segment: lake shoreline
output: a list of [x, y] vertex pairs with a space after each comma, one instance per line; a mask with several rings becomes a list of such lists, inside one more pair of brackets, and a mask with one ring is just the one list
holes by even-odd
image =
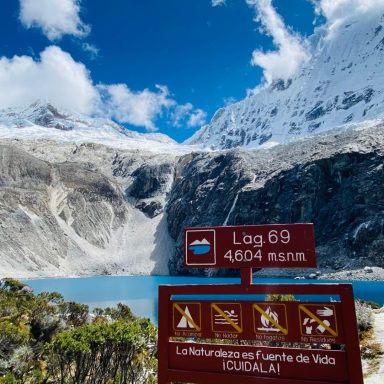
[[[339, 271], [315, 269], [308, 270], [298, 269], [281, 270], [275, 269], [264, 269], [253, 273], [254, 278], [298, 279], [327, 280], [333, 281], [338, 280], [365, 281], [384, 281], [384, 268], [372, 266], [362, 268], [338, 270]], [[189, 275], [169, 275], [147, 274], [127, 274], [120, 271], [119, 273], [97, 274], [71, 275], [56, 275], [52, 276], [46, 275], [21, 275], [15, 274], [0, 276], [0, 279], [8, 277], [26, 281], [53, 279], [75, 279], [79, 278], [112, 277], [154, 276], [177, 277], [192, 277]], [[196, 277], [207, 277], [205, 276], [193, 276]]]
[[[142, 316], [156, 318], [158, 287], [162, 285], [183, 285], [236, 284], [240, 284], [240, 278], [230, 277], [210, 278], [206, 277], [166, 276], [93, 276], [94, 277], [41, 279], [27, 280], [22, 280], [22, 282], [32, 287], [35, 293], [47, 291], [56, 291], [62, 293], [66, 300], [79, 302], [93, 307], [97, 306], [102, 307], [115, 305], [120, 302], [130, 305], [132, 303], [134, 311]], [[384, 305], [384, 281], [321, 280], [312, 280], [260, 277], [254, 277], [254, 284], [307, 284], [352, 283], [356, 298], [378, 302], [380, 305]], [[135, 307], [139, 308], [136, 312]], [[324, 300], [329, 299], [327, 296]]]

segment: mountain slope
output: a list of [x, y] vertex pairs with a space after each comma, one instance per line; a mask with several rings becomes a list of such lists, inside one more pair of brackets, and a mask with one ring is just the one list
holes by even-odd
[[[213, 272], [197, 270], [187, 271], [183, 268], [182, 233], [185, 226], [195, 226], [314, 222], [319, 267], [324, 272], [345, 271], [366, 266], [384, 267], [384, 220], [384, 123], [371, 128], [360, 130], [335, 131], [267, 149], [191, 153], [179, 156], [139, 150], [125, 150], [98, 144], [63, 143], [58, 146], [56, 141], [10, 139], [0, 141], [0, 274], [17, 277], [66, 276], [108, 274], [181, 274], [185, 273], [204, 274]], [[216, 271], [221, 275], [229, 271]]]
[[48, 103], [36, 102], [26, 107], [10, 108], [0, 111], [0, 139], [17, 138], [26, 140], [41, 139], [53, 140], [63, 143], [96, 143], [103, 144], [118, 148], [127, 149], [135, 149], [148, 150], [159, 153], [185, 153], [186, 149], [164, 134], [154, 133], [141, 134], [122, 127], [112, 121], [107, 119], [93, 118], [60, 110], [56, 107]]
[[330, 33], [325, 28], [318, 30], [311, 38], [312, 58], [295, 77], [287, 81], [276, 81], [266, 88], [259, 91], [256, 95], [217, 111], [209, 125], [203, 127], [185, 143], [218, 149], [226, 149], [240, 146], [253, 148], [263, 145], [288, 142], [297, 138], [321, 132], [350, 123], [356, 123], [368, 120], [382, 119], [384, 115], [384, 74], [382, 70], [384, 59], [384, 15], [378, 12], [376, 16], [358, 18], [348, 21]]
[[[0, 145], [0, 270], [2, 275], [20, 277], [57, 276], [73, 276], [111, 273], [130, 274], [168, 274], [167, 256], [173, 248], [173, 243], [168, 234], [163, 212], [166, 196], [173, 179], [173, 156], [156, 154], [150, 152], [126, 151], [95, 144], [63, 144], [59, 146], [53, 141], [23, 141], [19, 140], [2, 141]], [[146, 177], [147, 189], [143, 184], [139, 195], [134, 187], [143, 173]]]
[[[183, 228], [192, 226], [210, 226], [314, 222], [317, 259], [320, 270], [331, 272], [363, 267], [367, 265], [384, 267], [384, 138], [384, 123], [368, 129], [333, 132], [262, 150], [244, 150], [240, 149], [218, 152], [194, 154], [190, 156], [186, 165], [181, 164], [176, 168], [177, 174], [167, 207], [169, 232], [176, 244], [176, 251], [170, 260], [170, 273], [213, 274], [224, 272], [212, 270], [185, 270], [183, 263]], [[294, 277], [300, 272], [294, 269]]]

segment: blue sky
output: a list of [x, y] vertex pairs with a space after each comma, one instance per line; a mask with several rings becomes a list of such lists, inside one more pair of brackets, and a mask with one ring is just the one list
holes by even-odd
[[[227, 103], [243, 99], [247, 91], [266, 81], [266, 69], [251, 63], [253, 50], [267, 52], [279, 49], [264, 24], [264, 32], [260, 30], [264, 15], [258, 7], [271, 5], [276, 13], [281, 16], [287, 31], [294, 36], [296, 31], [302, 40], [313, 33], [315, 15], [313, 3], [308, 0], [260, 0], [259, 6], [251, 5], [258, 0], [226, 0], [224, 4], [213, 6], [211, 0], [114, 0], [107, 2], [100, 0], [13, 0], [3, 2], [0, 17], [0, 79], [2, 71], [5, 79], [0, 81], [0, 108], [26, 103], [35, 98], [45, 99], [68, 109], [76, 109], [82, 113], [112, 118], [127, 127], [141, 132], [156, 131], [167, 134], [179, 142], [186, 139], [211, 118], [216, 110]], [[256, 13], [262, 20], [254, 20]], [[60, 1], [60, 7], [51, 7]]]

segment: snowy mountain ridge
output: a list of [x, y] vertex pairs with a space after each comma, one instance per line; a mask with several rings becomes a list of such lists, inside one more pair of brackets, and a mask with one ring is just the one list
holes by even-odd
[[107, 145], [117, 148], [126, 149], [140, 149], [160, 153], [184, 153], [186, 150], [185, 146], [180, 145], [166, 135], [158, 133], [147, 133], [143, 134], [129, 130], [119, 125], [108, 119], [97, 118], [93, 118], [74, 113], [60, 110], [51, 104], [38, 101], [26, 107], [9, 108], [0, 111], [0, 139], [4, 139], [15, 138], [27, 140], [42, 139], [51, 140], [63, 143], [84, 143], [88, 142]]
[[[58, 143], [52, 140], [30, 140], [16, 139], [0, 140], [0, 271], [1, 275], [21, 278], [113, 274], [212, 274], [211, 270], [186, 271], [183, 262], [183, 231], [185, 227], [313, 222], [316, 230], [316, 249], [319, 263], [318, 268], [327, 273], [344, 272], [365, 266], [384, 267], [384, 191], [383, 186], [384, 127], [382, 123], [370, 128], [343, 130], [261, 150], [233, 150], [189, 153], [181, 156], [138, 150], [128, 150], [90, 143]], [[291, 274], [305, 273], [294, 270]]]
[[349, 123], [359, 123], [368, 120], [380, 120], [384, 118], [384, 74], [382, 70], [384, 55], [384, 15], [378, 12], [375, 16], [350, 20], [339, 26], [337, 30], [329, 34], [325, 28], [319, 28], [311, 38], [312, 55], [310, 60], [295, 77], [286, 81], [280, 80], [274, 82], [254, 95], [217, 111], [209, 124], [203, 127], [185, 142], [189, 144], [195, 144], [214, 149], [227, 149], [235, 147], [257, 148], [257, 147], [293, 141], [300, 137], [311, 135], [327, 131], [336, 127], [342, 127]]

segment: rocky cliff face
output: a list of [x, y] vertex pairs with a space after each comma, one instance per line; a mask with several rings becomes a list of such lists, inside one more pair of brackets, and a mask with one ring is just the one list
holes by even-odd
[[182, 265], [182, 230], [186, 226], [313, 222], [315, 227], [318, 261], [321, 268], [335, 270], [367, 265], [384, 266], [384, 219], [384, 198], [383, 141], [384, 125], [362, 131], [344, 131], [266, 150], [252, 151], [233, 150], [228, 152], [194, 155], [182, 169], [174, 185], [167, 209], [170, 234], [176, 241], [176, 251], [170, 260], [170, 273], [217, 273], [209, 270], [201, 271], [185, 271]]
[[311, 38], [311, 58], [292, 79], [275, 81], [267, 87], [258, 91], [255, 95], [217, 111], [210, 123], [199, 130], [187, 143], [218, 149], [227, 149], [237, 147], [247, 147], [252, 148], [291, 141], [298, 138], [329, 130], [338, 126], [372, 119], [383, 118], [384, 114], [383, 104], [384, 98], [384, 78], [382, 68], [384, 60], [384, 5], [379, 5], [375, 16], [357, 17], [329, 30], [319, 28]]
[[99, 144], [61, 143], [40, 139], [29, 140], [14, 139], [2, 140], [0, 146], [0, 275], [20, 277], [90, 275], [97, 274], [230, 274], [234, 271], [185, 270], [183, 266], [182, 234], [185, 227], [196, 226], [312, 222], [315, 226], [319, 267], [326, 271], [337, 271], [370, 265], [384, 267], [384, 161], [384, 123], [371, 128], [340, 130], [267, 149], [249, 150], [236, 149], [218, 152], [163, 153], [134, 149], [121, 149]]
[[[18, 140], [0, 144], [0, 273], [14, 276], [57, 276], [112, 273], [154, 273], [163, 274], [168, 273], [167, 260], [172, 245], [162, 214], [166, 194], [172, 182], [174, 165], [172, 156], [121, 151], [95, 144], [81, 145], [58, 145], [52, 142], [22, 142]], [[137, 183], [141, 184], [144, 179], [143, 188], [137, 193]]]

